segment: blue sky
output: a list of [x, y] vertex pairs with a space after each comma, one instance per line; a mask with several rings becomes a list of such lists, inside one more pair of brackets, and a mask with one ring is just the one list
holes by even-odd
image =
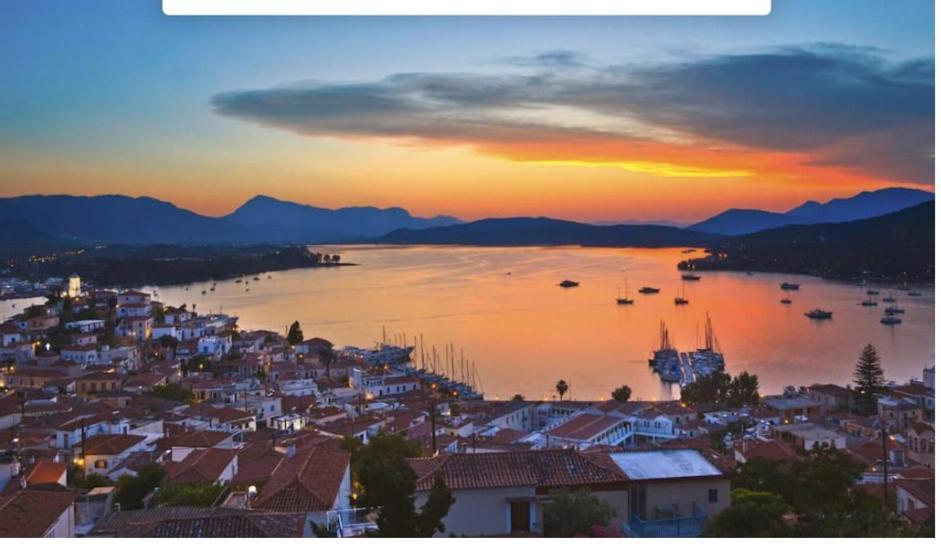
[[[497, 75], [526, 74], [529, 68], [507, 61], [552, 52], [575, 52], [597, 65], [676, 63], [716, 56], [764, 52], [774, 48], [834, 44], [875, 49], [881, 61], [891, 63], [934, 57], [933, 1], [774, 0], [772, 16], [727, 18], [187, 18], [163, 16], [159, 0], [0, 0], [0, 163], [0, 184], [10, 196], [28, 191], [82, 193], [119, 192], [160, 196], [202, 211], [221, 212], [259, 191], [330, 206], [353, 202], [397, 203], [426, 214], [448, 191], [432, 194], [403, 188], [401, 182], [422, 179], [427, 186], [445, 186], [439, 169], [394, 169], [415, 162], [415, 156], [401, 147], [375, 144], [358, 136], [299, 136], [298, 129], [273, 130], [267, 122], [214, 114], [212, 100], [217, 94], [288, 86], [376, 82], [398, 73]], [[545, 177], [543, 173], [522, 175], [486, 159], [461, 159], [458, 166], [525, 182]], [[385, 186], [402, 186], [401, 197], [380, 194], [357, 164], [383, 162], [392, 171]], [[496, 209], [456, 184], [452, 196], [470, 208], [464, 214], [485, 214]], [[584, 174], [599, 180], [599, 194], [611, 193], [617, 173], [583, 167]], [[810, 189], [767, 196], [774, 202], [831, 193]], [[645, 175], [625, 179], [625, 190], [644, 184]], [[589, 205], [572, 212], [572, 217], [593, 218]], [[520, 201], [517, 211], [525, 210], [525, 199], [507, 196], [502, 201]], [[149, 174], [141, 182], [131, 178], [136, 168]], [[448, 165], [450, 153], [441, 151], [440, 165]], [[231, 197], [212, 200], [224, 191]], [[317, 182], [306, 188], [297, 182]], [[598, 218], [616, 214], [597, 212]]]

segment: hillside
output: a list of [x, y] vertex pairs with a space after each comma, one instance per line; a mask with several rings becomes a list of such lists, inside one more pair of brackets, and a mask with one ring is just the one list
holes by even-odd
[[832, 222], [845, 222], [870, 218], [895, 212], [933, 199], [935, 194], [919, 190], [903, 188], [888, 188], [869, 192], [863, 192], [848, 198], [838, 198], [823, 203], [809, 201], [793, 209], [781, 213], [755, 209], [730, 209], [686, 228], [690, 230], [733, 236], [748, 234], [774, 228], [798, 224], [812, 224]]
[[598, 226], [547, 218], [524, 218], [486, 219], [464, 224], [452, 225], [421, 230], [398, 230], [374, 240], [379, 243], [402, 244], [441, 244], [499, 246], [556, 245], [664, 247], [671, 246], [701, 246], [717, 243], [718, 237], [673, 227], [651, 225], [626, 225]]
[[934, 202], [930, 201], [887, 215], [849, 222], [789, 226], [733, 238], [713, 249], [713, 256], [681, 263], [678, 268], [701, 270], [745, 270], [812, 274], [829, 278], [851, 280], [929, 282], [934, 280]]

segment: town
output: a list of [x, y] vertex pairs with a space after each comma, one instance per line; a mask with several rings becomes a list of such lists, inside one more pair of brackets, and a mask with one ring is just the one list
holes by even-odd
[[406, 344], [379, 343], [370, 348], [338, 347], [295, 322], [286, 334], [239, 328], [237, 318], [222, 313], [200, 314], [194, 305], [166, 305], [142, 291], [103, 289], [74, 276], [48, 287], [46, 304], [30, 306], [0, 324], [0, 537], [203, 537], [514, 536], [688, 537], [699, 536], [921, 536], [934, 535], [934, 367], [912, 367], [913, 379], [902, 383], [884, 381], [876, 350], [862, 343], [859, 364], [846, 368], [855, 385], [800, 381], [776, 394], [759, 394], [755, 376], [717, 371], [697, 376], [675, 401], [633, 400], [628, 381], [603, 401], [566, 401], [567, 383], [559, 380], [551, 400], [489, 400], [467, 383], [429, 370]]

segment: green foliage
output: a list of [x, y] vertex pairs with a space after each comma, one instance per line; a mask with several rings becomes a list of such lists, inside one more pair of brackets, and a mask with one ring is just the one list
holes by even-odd
[[629, 401], [632, 394], [632, 390], [628, 385], [624, 385], [615, 389], [611, 394], [612, 399], [619, 402], [624, 403]]
[[756, 375], [751, 375], [747, 371], [733, 377], [724, 372], [716, 371], [709, 375], [700, 377], [682, 389], [681, 394], [681, 400], [691, 404], [720, 403], [736, 408], [748, 405], [758, 404], [760, 397], [758, 393], [758, 379]]
[[175, 350], [179, 343], [178, 339], [170, 335], [164, 335], [159, 338], [158, 341], [161, 347], [168, 348]]
[[591, 534], [592, 528], [597, 526], [606, 527], [616, 515], [615, 509], [607, 503], [592, 495], [589, 489], [582, 488], [573, 492], [567, 489], [554, 490], [550, 492], [550, 501], [546, 503], [543, 509], [543, 515], [546, 537], [571, 537]]
[[768, 492], [738, 488], [731, 492], [732, 504], [712, 519], [704, 532], [704, 536], [713, 537], [738, 538], [745, 537], [758, 538], [791, 536], [792, 532], [783, 517], [790, 509], [780, 495]]
[[154, 386], [151, 391], [147, 392], [147, 395], [170, 400], [182, 402], [190, 402], [194, 399], [192, 392], [183, 388], [176, 384], [168, 384], [166, 385], [162, 385]]
[[521, 394], [514, 394], [511, 400], [514, 402], [524, 402], [525, 400], [524, 396]]
[[378, 510], [377, 524], [379, 528], [378, 537], [431, 537], [436, 532], [444, 532], [442, 521], [447, 514], [453, 501], [450, 491], [442, 480], [436, 480], [425, 504], [418, 512], [415, 507], [415, 492], [417, 477], [408, 462], [408, 458], [421, 455], [421, 444], [410, 441], [399, 435], [380, 434], [374, 437], [364, 446], [345, 445], [353, 449], [353, 472], [356, 484], [363, 491], [356, 501], [358, 506]]
[[80, 475], [78, 480], [80, 481], [79, 487], [86, 489], [91, 489], [97, 487], [103, 487], [112, 486], [113, 482], [106, 476], [95, 473], [91, 473], [83, 476]]
[[[789, 463], [753, 460], [740, 467], [733, 478], [733, 486], [737, 492], [744, 491], [766, 495], [761, 497], [739, 494], [753, 502], [744, 501], [740, 512], [734, 509], [726, 516], [724, 512], [709, 528], [710, 535], [734, 537], [741, 536], [775, 536], [779, 526], [769, 519], [769, 512], [777, 511], [778, 503], [770, 497], [778, 497], [797, 518], [789, 535], [801, 537], [866, 537], [901, 536], [908, 533], [894, 513], [894, 504], [884, 505], [881, 499], [871, 496], [855, 486], [862, 474], [863, 466], [857, 463], [844, 451], [833, 449], [816, 449]], [[754, 511], [754, 518], [748, 518], [749, 507]]]
[[297, 345], [304, 341], [304, 337], [303, 332], [300, 325], [298, 321], [294, 321], [291, 325], [288, 332], [287, 336], [287, 340], [289, 344], [293, 345]]
[[862, 415], [874, 415], [877, 410], [877, 394], [883, 392], [886, 384], [883, 369], [882, 371], [880, 358], [874, 346], [867, 344], [861, 353], [854, 372], [854, 378], [856, 401], [856, 406]]
[[558, 394], [560, 401], [564, 400], [564, 396], [569, 389], [569, 385], [564, 379], [560, 379], [556, 384], [555, 388]]
[[176, 484], [170, 483], [161, 488], [154, 498], [154, 505], [210, 507], [214, 504], [225, 489], [225, 487], [217, 484], [199, 483]]
[[141, 469], [136, 477], [125, 475], [118, 478], [116, 485], [115, 502], [120, 504], [123, 510], [138, 509], [142, 507], [143, 499], [157, 487], [165, 476], [163, 468], [155, 462]]

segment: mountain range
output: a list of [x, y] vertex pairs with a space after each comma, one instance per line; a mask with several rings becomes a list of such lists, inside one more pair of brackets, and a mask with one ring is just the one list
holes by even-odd
[[23, 240], [30, 234], [46, 245], [53, 237], [65, 243], [146, 245], [163, 243], [172, 244], [304, 243], [333, 242], [384, 234], [399, 228], [423, 228], [460, 222], [452, 217], [419, 218], [400, 208], [350, 207], [333, 210], [284, 201], [265, 196], [256, 196], [231, 213], [221, 217], [204, 216], [163, 201], [148, 197], [131, 197], [120, 195], [86, 196], [54, 195], [33, 195], [0, 199], [0, 227], [18, 227]]
[[451, 216], [417, 217], [402, 208], [353, 207], [329, 209], [275, 199], [259, 194], [230, 213], [219, 218], [202, 215], [154, 198], [117, 195], [88, 196], [40, 195], [0, 198], [0, 250], [4, 253], [43, 252], [85, 245], [114, 244], [137, 245], [167, 244], [186, 245], [293, 244], [356, 242], [502, 245], [567, 244], [610, 246], [703, 246], [721, 242], [724, 236], [735, 236], [795, 224], [850, 221], [882, 215], [933, 199], [933, 193], [903, 188], [889, 188], [823, 203], [809, 202], [789, 211], [778, 213], [760, 210], [732, 209], [683, 229], [667, 224], [589, 224], [539, 217], [488, 219], [465, 223]]
[[806, 224], [846, 222], [874, 217], [898, 211], [934, 199], [934, 193], [908, 188], [887, 188], [879, 190], [863, 192], [849, 198], [834, 199], [824, 203], [809, 201], [793, 209], [783, 212], [775, 212], [753, 209], [731, 209], [685, 228], [706, 233], [736, 236], [796, 224]]

